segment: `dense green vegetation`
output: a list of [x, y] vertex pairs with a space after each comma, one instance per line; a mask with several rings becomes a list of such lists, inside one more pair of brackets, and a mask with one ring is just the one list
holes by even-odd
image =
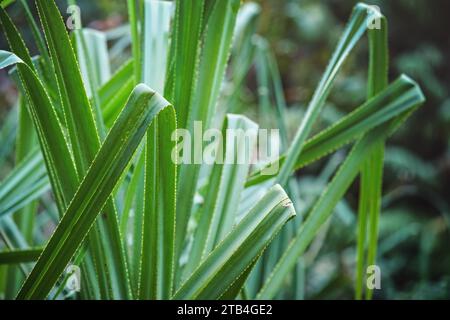
[[[408, 55], [390, 69], [389, 27], [397, 22], [365, 4], [356, 4], [343, 29], [326, 5], [315, 2], [276, 1], [244, 2], [233, 0], [126, 1], [129, 23], [104, 32], [85, 28], [66, 31], [66, 7], [76, 1], [60, 2], [24, 1], [2, 1], [1, 26], [9, 47], [0, 50], [0, 68], [8, 70], [20, 93], [16, 105], [4, 112], [1, 131], [0, 236], [0, 292], [4, 298], [35, 299], [138, 299], [373, 298], [440, 298], [448, 296], [446, 273], [430, 262], [439, 253], [444, 266], [448, 260], [443, 243], [448, 235], [447, 201], [430, 187], [436, 184], [437, 169], [403, 147], [391, 145], [390, 138], [404, 135], [416, 110], [426, 101], [419, 85], [402, 71], [420, 78], [424, 75], [408, 65]], [[195, 121], [201, 121], [205, 127], [221, 129], [280, 128], [280, 171], [266, 176], [263, 169], [270, 164], [175, 164], [170, 157], [177, 142], [170, 138], [177, 127], [193, 131]], [[374, 291], [366, 286], [367, 266], [380, 265], [383, 289]], [[8, 13], [21, 8], [31, 35], [26, 42]], [[72, 264], [81, 267], [81, 292], [68, 292], [67, 283], [73, 276], [65, 270]], [[421, 207], [411, 202], [424, 196], [440, 216], [416, 215]], [[423, 193], [411, 189], [399, 172], [413, 173]], [[303, 44], [296, 37], [321, 54], [296, 56]], [[116, 2], [99, 2], [99, 6], [110, 11]], [[294, 85], [308, 75], [307, 89]], [[324, 46], [324, 32], [333, 24], [336, 32], [328, 32]]]

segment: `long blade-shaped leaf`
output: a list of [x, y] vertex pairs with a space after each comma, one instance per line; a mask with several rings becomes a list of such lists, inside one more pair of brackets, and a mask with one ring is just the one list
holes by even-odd
[[176, 165], [171, 156], [175, 146], [172, 135], [176, 128], [175, 113], [164, 113], [149, 128], [145, 150], [145, 177], [144, 214], [142, 228], [142, 247], [141, 256], [139, 296], [142, 299], [156, 298], [161, 299], [168, 299], [172, 294], [175, 258], [175, 223]]
[[100, 142], [95, 126], [93, 112], [86, 92], [77, 60], [68, 35], [65, 29], [64, 23], [57, 7], [54, 1], [48, 0], [36, 2], [42, 24], [56, 73], [57, 77], [59, 90], [61, 94], [61, 104], [64, 108], [65, 120], [69, 138], [74, 156], [77, 169], [82, 175], [85, 173], [98, 149]]
[[[405, 76], [401, 76], [378, 95], [330, 127], [321, 132], [306, 142], [302, 152], [297, 159], [294, 168], [295, 170], [299, 169], [312, 162], [317, 160], [343, 146], [357, 139], [372, 129], [381, 124], [391, 120], [405, 112], [411, 111], [415, 104], [411, 104], [410, 101], [418, 99], [422, 94], [420, 90], [415, 83]], [[271, 176], [262, 174], [263, 168], [250, 175], [246, 186], [258, 184], [271, 178]], [[282, 166], [286, 160], [286, 155], [285, 155], [274, 161], [279, 161]], [[272, 163], [267, 166], [272, 166]]]
[[[103, 125], [99, 118], [100, 124], [95, 122], [94, 114], [87, 95], [77, 61], [75, 53], [73, 49], [63, 21], [55, 2], [51, 0], [36, 1], [42, 25], [56, 74], [60, 95], [65, 117], [66, 126], [74, 157], [76, 168], [80, 176], [84, 176], [100, 147], [100, 138], [97, 128], [102, 129]], [[94, 257], [103, 268], [108, 268], [106, 274], [111, 277], [111, 287], [113, 294], [119, 297], [127, 297], [131, 293], [123, 244], [119, 231], [118, 219], [114, 203], [112, 199], [105, 206], [105, 215], [99, 218], [96, 229], [92, 232], [99, 232], [98, 237], [93, 234], [92, 241]], [[108, 283], [103, 280], [103, 287], [108, 287]]]
[[[27, 49], [18, 31], [4, 10], [0, 8], [0, 19], [9, 43], [18, 60], [24, 62], [17, 65], [19, 75], [23, 83], [23, 87], [29, 100], [28, 107], [36, 128], [55, 196], [60, 210], [63, 210], [76, 190], [76, 186], [78, 182], [77, 176], [62, 128], [57, 117], [55, 110], [47, 93], [40, 82], [34, 71], [32, 62]], [[61, 177], [66, 177], [64, 184], [61, 180]]]
[[[143, 212], [142, 219], [136, 219], [136, 224], [135, 239], [141, 242], [136, 246], [134, 261], [139, 260], [139, 286], [138, 294], [140, 299], [168, 299], [172, 295], [175, 259], [175, 223], [176, 165], [171, 156], [175, 143], [172, 139], [172, 134], [176, 131], [175, 120], [170, 113], [164, 119], [163, 115], [153, 123], [149, 129], [143, 154], [141, 156], [145, 161], [144, 173], [145, 177], [144, 183]], [[143, 81], [158, 92], [164, 92], [169, 40], [169, 33], [173, 4], [168, 2], [149, 0], [144, 2], [144, 26], [143, 35], [144, 39], [143, 54]]]
[[343, 36], [338, 44], [336, 49], [307, 109], [305, 116], [303, 118], [299, 128], [287, 154], [287, 157], [281, 168], [276, 180], [284, 186], [287, 182], [289, 177], [295, 166], [296, 160], [302, 152], [304, 147], [304, 143], [308, 137], [322, 109], [331, 90], [335, 78], [346, 58], [363, 34], [368, 26], [373, 13], [368, 6], [359, 3], [355, 8]]
[[[240, 1], [236, 0], [226, 1], [206, 1], [204, 9], [206, 13], [204, 19], [208, 19], [208, 24], [204, 20], [205, 25], [201, 39], [203, 44], [199, 59], [199, 68], [193, 70], [195, 77], [191, 87], [181, 84], [186, 83], [179, 79], [175, 81], [177, 86], [181, 86], [180, 91], [191, 99], [187, 100], [178, 100], [179, 106], [184, 108], [180, 114], [179, 127], [188, 129], [193, 134], [195, 121], [200, 121], [204, 130], [209, 129], [212, 116], [214, 115], [218, 97], [228, 59]], [[196, 164], [180, 165], [178, 184], [176, 250], [179, 257], [185, 237], [187, 226], [191, 213], [194, 196], [197, 187], [200, 165]], [[180, 16], [180, 20], [177, 25], [181, 26], [181, 23], [185, 23], [189, 16], [185, 13], [185, 16]], [[182, 3], [198, 3], [202, 1], [179, 1], [180, 9], [184, 11]], [[185, 35], [180, 33], [180, 39], [188, 40]], [[174, 63], [184, 63], [183, 59]], [[183, 11], [177, 14], [183, 15]]]
[[[165, 88], [165, 97], [174, 104], [177, 112], [177, 128], [186, 128], [188, 117], [188, 113], [197, 79], [197, 70], [200, 51], [200, 40], [205, 8], [205, 0], [193, 1], [176, 0], [176, 7], [168, 65], [168, 71]], [[185, 233], [190, 214], [190, 210], [191, 200], [190, 195], [193, 187], [191, 182], [190, 188], [181, 186], [194, 180], [195, 179], [183, 178], [183, 175], [191, 175], [195, 176], [196, 171], [192, 170], [189, 174], [182, 166], [178, 172], [177, 201], [176, 228], [175, 259], [178, 261], [185, 239]]]
[[[46, 297], [88, 233], [96, 218], [100, 213], [119, 179], [153, 119], [169, 105], [164, 99], [144, 85], [139, 85], [133, 92], [125, 108], [114, 125], [98, 153], [57, 228], [50, 239], [36, 265], [24, 284], [18, 296], [19, 299], [42, 299]], [[164, 112], [173, 112], [171, 108], [167, 108]]]
[[[290, 242], [289, 246], [276, 266], [271, 275], [256, 298], [265, 299], [273, 298], [280, 288], [286, 276], [296, 264], [298, 258], [305, 250], [317, 233], [319, 229], [332, 213], [335, 206], [342, 197], [357, 175], [362, 165], [373, 150], [391, 134], [392, 134], [411, 112], [406, 112], [405, 114], [372, 130], [357, 142], [345, 161], [341, 166], [332, 180], [314, 207], [305, 221], [300, 227], [295, 238]], [[414, 98], [407, 101], [407, 105], [412, 105], [416, 107], [424, 102], [424, 98], [416, 84], [414, 85], [420, 94]]]
[[106, 134], [106, 130], [103, 117], [100, 98], [98, 94], [98, 90], [101, 85], [108, 81], [111, 76], [108, 51], [107, 46], [107, 42], [105, 34], [99, 31], [85, 28], [81, 30], [75, 30], [73, 33], [73, 42], [76, 46], [76, 50], [80, 68], [87, 95], [92, 98], [92, 102], [94, 113], [95, 122], [97, 126], [101, 140], [103, 140]]
[[[222, 132], [222, 136], [225, 137], [225, 141], [217, 141], [218, 145], [217, 155], [224, 158], [219, 160], [214, 164], [207, 188], [208, 190], [205, 195], [205, 201], [200, 210], [200, 217], [196, 228], [188, 262], [184, 270], [185, 275], [189, 276], [192, 272], [200, 263], [231, 230], [236, 219], [236, 214], [245, 181], [250, 165], [251, 155], [246, 153], [250, 150], [256, 150], [256, 143], [258, 126], [254, 122], [242, 116], [228, 114]], [[230, 132], [247, 132], [248, 136], [250, 143], [248, 144], [243, 141], [236, 141], [238, 137], [234, 137], [230, 135], [226, 135], [227, 130]], [[248, 157], [242, 161], [238, 162], [236, 156]], [[226, 154], [221, 154], [223, 149]]]
[[169, 64], [173, 65], [172, 74], [168, 76], [168, 81], [165, 87], [165, 96], [173, 103], [176, 108], [178, 120], [178, 127], [182, 128], [186, 128], [189, 107], [196, 81], [196, 75], [200, 49], [199, 45], [201, 33], [205, 2], [206, 0], [190, 1], [176, 0], [176, 7], [174, 29], [173, 33], [174, 37], [172, 40], [169, 59]]
[[[366, 161], [361, 170], [361, 176], [358, 219], [358, 229], [356, 283], [355, 295], [357, 299], [361, 299], [362, 295], [364, 267], [364, 251], [368, 239], [369, 242], [367, 261], [366, 266], [374, 265], [375, 261], [378, 233], [378, 220], [380, 212], [381, 200], [381, 196], [384, 155], [384, 142], [380, 142], [380, 144], [374, 148], [373, 153]], [[370, 29], [368, 33], [369, 37], [370, 54], [368, 86], [368, 99], [373, 97], [384, 89], [388, 84], [388, 52], [387, 29], [387, 23], [385, 18], [379, 14], [377, 18], [380, 24], [380, 28], [376, 28]], [[367, 289], [366, 298], [370, 299], [374, 290]]]
[[[289, 198], [280, 186], [276, 185], [271, 189], [267, 193], [246, 216], [209, 255], [175, 294], [173, 299], [219, 299], [225, 296], [229, 298], [230, 289], [233, 285], [256, 261], [273, 238], [287, 221], [296, 214]], [[236, 288], [232, 290], [237, 293]]]

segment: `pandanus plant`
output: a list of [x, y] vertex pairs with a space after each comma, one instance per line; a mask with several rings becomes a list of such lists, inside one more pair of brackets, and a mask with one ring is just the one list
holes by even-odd
[[[360, 177], [355, 283], [355, 298], [372, 298], [373, 290], [364, 290], [366, 266], [375, 264], [383, 169], [383, 154], [386, 141], [424, 100], [421, 90], [415, 82], [403, 74], [391, 83], [388, 78], [387, 21], [380, 12], [364, 4], [357, 4], [291, 142], [288, 137], [285, 121], [286, 104], [275, 60], [263, 38], [255, 35], [259, 9], [258, 5], [237, 0], [177, 0], [173, 2], [150, 0], [128, 0], [129, 26], [117, 42], [131, 41], [131, 57], [111, 74], [110, 62], [118, 46], [108, 48], [105, 33], [84, 28], [68, 30], [54, 0], [35, 1], [38, 18], [34, 17], [27, 1], [1, 1], [0, 21], [10, 49], [0, 51], [0, 68], [8, 68], [20, 92], [18, 103], [12, 112], [18, 112], [15, 158], [16, 165], [0, 185], [0, 229], [4, 248], [0, 254], [2, 280], [0, 290], [6, 298], [31, 299], [61, 299], [75, 296], [67, 290], [68, 266], [80, 266], [81, 286], [75, 297], [85, 299], [265, 299], [286, 296], [287, 288], [303, 277], [302, 256], [356, 178]], [[259, 71], [259, 79], [274, 96], [276, 108], [270, 110], [277, 120], [283, 155], [271, 162], [256, 166], [245, 163], [175, 163], [171, 157], [178, 140], [172, 136], [178, 127], [193, 132], [195, 122], [201, 121], [205, 128], [232, 129], [258, 128], [256, 124], [245, 116], [230, 114], [249, 68], [254, 64]], [[366, 32], [369, 46], [368, 89], [366, 102], [323, 131], [312, 136], [312, 130], [320, 115], [338, 74], [348, 56]], [[295, 214], [299, 192], [295, 172], [348, 145], [353, 146], [306, 216]], [[31, 57], [23, 38], [6, 11], [9, 5], [21, 7], [33, 33], [39, 55]], [[264, 168], [279, 163], [280, 170], [267, 174]], [[302, 287], [296, 286], [290, 297], [302, 297]], [[57, 225], [50, 234], [47, 227]]]

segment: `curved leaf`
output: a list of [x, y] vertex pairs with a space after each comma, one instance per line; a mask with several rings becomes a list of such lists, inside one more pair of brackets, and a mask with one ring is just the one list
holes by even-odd
[[133, 154], [143, 137], [152, 120], [163, 110], [167, 112], [173, 112], [169, 104], [160, 96], [144, 85], [138, 85], [133, 92], [127, 104], [108, 135], [81, 184], [57, 228], [50, 239], [36, 265], [22, 287], [18, 299], [44, 299], [48, 294], [88, 233], [96, 218], [100, 213]]
[[229, 297], [230, 289], [234, 292], [239, 291], [232, 287], [260, 256], [270, 242], [288, 220], [296, 215], [291, 202], [282, 188], [278, 184], [268, 191], [266, 195], [253, 207], [245, 217], [225, 238], [200, 265], [175, 294], [173, 299], [177, 300], [188, 299], [219, 299], [223, 297]]

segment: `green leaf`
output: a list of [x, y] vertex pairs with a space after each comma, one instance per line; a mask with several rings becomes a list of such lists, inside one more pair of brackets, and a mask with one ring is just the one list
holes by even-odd
[[7, 158], [12, 152], [14, 145], [14, 141], [17, 136], [17, 119], [18, 113], [17, 108], [13, 108], [7, 114], [2, 122], [2, 126], [0, 130], [0, 141], [4, 142], [0, 145], [0, 166], [1, 168], [7, 159]]
[[[175, 260], [175, 242], [176, 164], [172, 159], [171, 153], [175, 146], [172, 136], [176, 129], [176, 123], [174, 115], [168, 113], [166, 117], [162, 116], [150, 126], [143, 153], [139, 161], [145, 160], [144, 172], [145, 178], [143, 186], [144, 190], [142, 216], [137, 216], [135, 224], [135, 239], [141, 243], [135, 247], [134, 262], [138, 259], [139, 273], [139, 280], [138, 295], [140, 299], [168, 299], [172, 295]], [[144, 82], [158, 92], [164, 91], [169, 45], [169, 33], [173, 4], [168, 2], [158, 1], [146, 1], [144, 5], [143, 37], [144, 41], [142, 57], [143, 75]]]
[[176, 164], [172, 159], [172, 151], [175, 147], [175, 142], [171, 138], [176, 129], [175, 113], [164, 113], [150, 126], [145, 149], [144, 213], [142, 227], [142, 250], [140, 256], [140, 275], [139, 298], [144, 299], [168, 299], [172, 295], [175, 259], [175, 239], [176, 191]]
[[280, 172], [276, 179], [277, 182], [283, 185], [287, 183], [289, 177], [295, 167], [296, 161], [303, 150], [305, 142], [309, 135], [324, 105], [329, 94], [338, 71], [353, 48], [364, 33], [373, 14], [369, 7], [363, 4], [358, 4], [355, 8], [342, 37], [338, 44], [336, 49], [318, 86], [303, 118], [299, 128], [291, 145], [287, 154], [286, 160], [281, 167]]
[[95, 125], [93, 111], [88, 99], [80, 71], [78, 67], [78, 63], [63, 21], [59, 11], [54, 1], [48, 0], [36, 2], [42, 25], [56, 73], [61, 99], [61, 105], [63, 106], [65, 117], [65, 122], [68, 132], [69, 139], [74, 157], [77, 170], [82, 176], [85, 173], [98, 149], [100, 141]]
[[14, 250], [10, 251], [0, 252], [0, 265], [11, 264], [16, 264], [32, 262], [36, 261], [39, 257], [42, 252], [42, 248], [35, 248], [37, 249], [32, 249]]
[[107, 127], [111, 127], [119, 114], [135, 85], [135, 82], [133, 74], [134, 60], [130, 60], [125, 63], [119, 69], [99, 90], [98, 94], [105, 124]]
[[[259, 37], [254, 40], [256, 48], [255, 60], [258, 84], [259, 104], [261, 109], [261, 113], [268, 115], [268, 121], [267, 126], [272, 126], [276, 125], [280, 132], [280, 148], [284, 153], [288, 146], [288, 129], [286, 123], [286, 112], [287, 106], [284, 96], [284, 92], [280, 74], [277, 63], [268, 43], [265, 39]], [[254, 273], [250, 281], [253, 287], [250, 292], [255, 295], [262, 285], [262, 280], [268, 277], [278, 261], [293, 235], [295, 228], [303, 221], [302, 213], [295, 220], [295, 224], [283, 229], [264, 254], [261, 260], [262, 270]], [[297, 281], [297, 285], [291, 285], [295, 291], [294, 295], [296, 299], [304, 299], [304, 279], [305, 275], [303, 258], [300, 258], [297, 266], [292, 275], [293, 281]], [[292, 176], [289, 181], [286, 190], [293, 202], [295, 208], [301, 208], [298, 183], [296, 176]]]
[[186, 129], [189, 106], [192, 98], [196, 80], [200, 48], [200, 39], [205, 0], [191, 1], [187, 1], [177, 0], [175, 16], [174, 27], [169, 59], [169, 65], [173, 65], [172, 74], [169, 75], [165, 88], [165, 95], [170, 102], [171, 100], [176, 108], [178, 121], [178, 127]]
[[127, 105], [115, 123], [98, 153], [64, 215], [46, 246], [43, 253], [25, 282], [18, 296], [19, 299], [44, 299], [50, 291], [88, 233], [96, 218], [102, 211], [105, 204], [145, 133], [152, 120], [161, 112], [173, 112], [172, 107], [166, 108], [170, 105], [160, 96], [144, 85], [138, 85], [131, 95]]
[[1, 7], [3, 8], [7, 8], [10, 4], [14, 3], [15, 0], [2, 0], [0, 4]]
[[[0, 69], [17, 66], [11, 73], [23, 98], [10, 115], [6, 126], [1, 128], [0, 164], [12, 155], [12, 140], [16, 140], [16, 165], [0, 185], [0, 236], [8, 251], [0, 252], [0, 261], [20, 264], [0, 268], [0, 294], [7, 298], [14, 298], [25, 280], [18, 297], [22, 299], [64, 299], [67, 274], [62, 275], [69, 263], [81, 266], [82, 290], [74, 297], [82, 299], [164, 299], [304, 298], [303, 254], [335, 210], [340, 215], [343, 196], [360, 172], [361, 182], [356, 289], [358, 297], [363, 297], [363, 265], [375, 263], [385, 141], [424, 99], [419, 87], [408, 77], [402, 76], [388, 86], [387, 79], [387, 30], [383, 16], [381, 30], [369, 28], [371, 19], [380, 17], [370, 6], [358, 4], [322, 78], [289, 150], [283, 89], [277, 65], [266, 40], [255, 34], [261, 10], [259, 5], [238, 0], [177, 0], [172, 2], [151, 0], [128, 0], [130, 26], [123, 26], [109, 39], [115, 61], [127, 56], [131, 30], [132, 56], [112, 77], [109, 71], [109, 55], [105, 39], [85, 30], [74, 30], [71, 39], [54, 0], [36, 1], [44, 37], [38, 28], [25, 0], [19, 0], [41, 56], [32, 59], [22, 38], [3, 8], [12, 0], [0, 1], [0, 21], [13, 53], [0, 50]], [[176, 124], [174, 109], [158, 93], [164, 92], [179, 113], [179, 127], [194, 133], [195, 121], [201, 121], [204, 130], [225, 124], [221, 129], [258, 127], [245, 117], [225, 114], [232, 108], [246, 108], [241, 99], [247, 91], [244, 81], [253, 62], [261, 105], [268, 120], [263, 127], [277, 125], [281, 130], [281, 145], [284, 155], [267, 166], [281, 165], [281, 172], [270, 175], [259, 163], [248, 176], [249, 165], [181, 164], [177, 173], [176, 161], [172, 161]], [[370, 55], [367, 102], [315, 136], [309, 138], [344, 62], [368, 28]], [[294, 213], [304, 179], [300, 185], [293, 172], [355, 141], [353, 149], [326, 188], [326, 184], [339, 164], [328, 164], [318, 180], [317, 191], [301, 191], [309, 198], [292, 224], [284, 225]], [[37, 216], [33, 204], [39, 197], [43, 207]], [[40, 253], [33, 249], [33, 243], [47, 243]], [[56, 224], [56, 232], [48, 239], [47, 227]], [[34, 144], [33, 129], [37, 134], [40, 151]], [[314, 206], [312, 202], [321, 190], [322, 194]], [[230, 52], [233, 56], [231, 66], [227, 67]], [[371, 299], [372, 291], [366, 290], [365, 297]], [[172, 24], [173, 4], [177, 13]], [[12, 134], [17, 124], [18, 135]]]
[[0, 218], [5, 215], [15, 212], [25, 206], [31, 201], [36, 199], [49, 189], [49, 183], [42, 156], [38, 150], [29, 153], [0, 184]]
[[[69, 149], [65, 140], [63, 130], [57, 116], [50, 99], [34, 71], [32, 62], [27, 49], [18, 31], [4, 10], [0, 8], [0, 20], [12, 50], [22, 62], [17, 65], [19, 75], [28, 99], [28, 108], [36, 129], [51, 181], [59, 209], [63, 210], [70, 199], [67, 199], [74, 194], [78, 181]], [[64, 184], [61, 180], [61, 177], [65, 177]]]
[[378, 129], [375, 134], [369, 134], [356, 144], [344, 163], [341, 166], [333, 179], [314, 207], [306, 220], [298, 231], [297, 235], [291, 242], [274, 269], [261, 290], [257, 295], [257, 299], [270, 299], [274, 297], [283, 284], [283, 280], [296, 264], [298, 258], [305, 250], [316, 234], [322, 224], [328, 219], [337, 203], [345, 193], [348, 188], [358, 173], [361, 164], [366, 158], [365, 156], [372, 148], [375, 142], [383, 141], [385, 129], [383, 126], [382, 130]]
[[42, 57], [45, 62], [43, 65], [46, 74], [51, 74], [52, 84], [56, 84], [54, 76], [54, 71], [52, 67], [51, 62], [48, 51], [46, 47], [44, 39], [39, 29], [34, 16], [29, 7], [27, 0], [20, 0], [20, 4], [22, 8], [25, 13], [25, 17], [30, 28], [37, 47]]
[[140, 67], [142, 62], [141, 53], [141, 38], [139, 34], [140, 22], [141, 18], [139, 12], [139, 7], [136, 6], [136, 0], [127, 0], [127, 5], [130, 24], [132, 43], [132, 51], [133, 59], [135, 63], [133, 66], [134, 83], [140, 82], [142, 77], [141, 75], [142, 71]]
[[[186, 57], [176, 56], [175, 65], [175, 74], [174, 104], [182, 108], [177, 114], [179, 120], [178, 127], [187, 129], [193, 134], [195, 122], [200, 120], [204, 131], [210, 127], [211, 119], [215, 113], [218, 95], [223, 81], [231, 47], [233, 33], [240, 2], [239, 0], [219, 1], [210, 1], [209, 5], [205, 4], [206, 14], [204, 18], [209, 20], [205, 25], [202, 36], [202, 49], [199, 53], [198, 67], [195, 61], [191, 62], [194, 69], [186, 68], [187, 53], [183, 50], [188, 50], [192, 46], [199, 46], [199, 39], [190, 39], [194, 34], [197, 38], [197, 29], [192, 29], [193, 34], [187, 34], [185, 28], [197, 27], [196, 23], [201, 24], [202, 18], [199, 12], [195, 14], [195, 24], [188, 21], [191, 10], [201, 10], [201, 8], [194, 9], [188, 5], [200, 5], [201, 1], [181, 1], [177, 2], [179, 12], [177, 18], [181, 20], [175, 24], [181, 29], [175, 31], [180, 40], [177, 45], [186, 47], [180, 48], [178, 53]], [[187, 224], [190, 219], [193, 201], [197, 186], [200, 166], [196, 164], [180, 165], [178, 184], [176, 246], [177, 258], [181, 253], [186, 233]], [[178, 78], [178, 68], [186, 71], [185, 78]], [[183, 25], [187, 23], [193, 26], [188, 27]], [[177, 273], [177, 281], [181, 274]], [[184, 84], [191, 83], [192, 87]], [[191, 81], [188, 77], [194, 77]], [[189, 40], [189, 44], [184, 42]]]
[[[37, 140], [35, 131], [33, 127], [33, 123], [28, 112], [26, 105], [26, 97], [19, 97], [19, 111], [18, 132], [16, 142], [16, 162], [20, 162], [34, 149], [37, 144]], [[32, 245], [33, 241], [33, 228], [37, 206], [37, 203], [34, 202], [24, 208], [18, 214], [18, 225], [28, 242]]]
[[[261, 111], [266, 114], [273, 115], [276, 120], [276, 126], [280, 131], [280, 135], [282, 150], [285, 151], [288, 145], [288, 137], [285, 119], [285, 115], [287, 107], [285, 99], [279, 70], [275, 59], [266, 40], [259, 37], [255, 44], [256, 48], [256, 59], [259, 101], [259, 104], [262, 109]], [[275, 110], [272, 110], [272, 105], [275, 105]]]
[[[205, 8], [205, 0], [189, 1], [177, 0], [175, 3], [175, 15], [168, 61], [168, 72], [166, 80], [164, 96], [175, 105], [177, 116], [177, 128], [187, 128], [189, 109], [190, 109], [198, 77], [198, 66], [201, 49], [201, 35], [203, 24]], [[186, 169], [181, 166], [178, 171], [176, 228], [175, 256], [175, 260], [178, 261], [184, 244], [187, 225], [190, 215], [190, 209], [192, 202], [192, 196], [195, 192], [196, 176], [199, 170], [190, 166], [190, 170]], [[177, 274], [176, 278], [180, 278], [180, 273], [175, 270]], [[209, 1], [211, 5], [213, 1]]]
[[238, 291], [232, 286], [249, 269], [286, 222], [295, 215], [294, 209], [287, 195], [280, 186], [276, 185], [268, 191], [266, 195], [251, 209], [245, 217], [225, 238], [200, 265], [189, 278], [173, 296], [174, 300], [191, 299], [218, 299], [228, 296], [232, 287], [234, 292]]
[[86, 51], [77, 42], [77, 55], [83, 79], [89, 97], [92, 96], [91, 87], [89, 84], [89, 74], [91, 74], [96, 90], [110, 80], [111, 76], [111, 68], [109, 63], [108, 46], [105, 33], [93, 29], [85, 28], [82, 31], [85, 43]]
[[[356, 299], [362, 299], [362, 289], [364, 285], [363, 273], [365, 274], [364, 266], [375, 265], [376, 252], [378, 235], [378, 221], [380, 213], [382, 190], [383, 167], [384, 157], [384, 142], [380, 142], [380, 144], [374, 148], [373, 154], [369, 156], [362, 168], [361, 173], [360, 193], [358, 214], [359, 218], [358, 221], [356, 285], [355, 295]], [[388, 55], [387, 24], [386, 20], [381, 14], [377, 14], [380, 24], [380, 29], [370, 29], [368, 33], [370, 53], [368, 85], [368, 100], [383, 90], [388, 84]], [[364, 253], [367, 240], [368, 240], [367, 264], [364, 263]], [[367, 288], [366, 295], [366, 299], [370, 299], [374, 291]]]
[[[100, 147], [100, 140], [98, 128], [102, 128], [104, 124], [95, 122], [95, 117], [86, 92], [76, 57], [59, 11], [54, 1], [50, 0], [36, 2], [42, 25], [56, 74], [60, 95], [65, 117], [65, 122], [77, 172], [80, 177], [84, 176]], [[112, 198], [105, 207], [105, 215], [96, 221], [98, 230], [94, 230], [92, 239], [89, 243], [94, 247], [93, 254], [99, 266], [103, 266], [99, 272], [105, 268], [110, 269], [105, 272], [111, 277], [112, 290], [121, 297], [127, 297], [131, 292], [123, 243], [120, 235], [118, 219], [114, 203]], [[109, 284], [104, 281], [103, 285], [104, 289]], [[94, 232], [100, 232], [97, 237]]]
[[73, 38], [73, 42], [76, 47], [76, 51], [81, 72], [87, 95], [92, 98], [92, 102], [96, 124], [98, 129], [101, 140], [103, 140], [106, 134], [106, 130], [102, 112], [100, 98], [98, 94], [99, 87], [110, 79], [111, 75], [109, 60], [107, 40], [105, 34], [99, 31], [85, 28], [86, 29], [76, 30], [71, 34], [75, 35]]
[[[416, 105], [409, 101], [422, 99], [422, 94], [418, 86], [409, 78], [405, 76], [401, 76], [384, 90], [374, 97], [330, 127], [321, 132], [306, 142], [302, 152], [297, 159], [293, 169], [297, 170], [325, 156], [339, 148], [357, 139], [375, 127], [413, 109]], [[254, 185], [270, 179], [272, 176], [263, 174], [264, 168], [251, 174], [247, 182], [246, 186]], [[275, 162], [279, 161], [281, 167], [286, 159], [286, 154], [274, 161]], [[266, 168], [272, 166], [274, 162], [266, 166]]]
[[[212, 170], [205, 195], [205, 201], [200, 209], [199, 220], [196, 228], [188, 262], [184, 270], [185, 277], [189, 276], [192, 272], [200, 263], [232, 229], [236, 220], [238, 207], [250, 165], [251, 154], [248, 154], [248, 150], [256, 150], [256, 145], [258, 125], [244, 116], [228, 114], [224, 123], [222, 131], [222, 137], [225, 137], [225, 141], [213, 141], [217, 143], [216, 162]], [[248, 137], [249, 143], [232, 136], [227, 136], [227, 130], [230, 132], [241, 132], [249, 133]], [[247, 157], [244, 161], [237, 161], [240, 156]]]
[[[411, 112], [406, 112], [401, 116], [396, 118], [372, 130], [361, 138], [355, 145], [343, 164], [342, 164], [330, 183], [321, 196], [311, 211], [303, 224], [298, 229], [295, 237], [291, 242], [263, 287], [256, 298], [261, 299], [269, 299], [274, 297], [283, 284], [283, 281], [296, 264], [298, 259], [316, 235], [319, 229], [332, 213], [335, 206], [340, 200], [357, 175], [361, 167], [364, 162], [375, 148], [397, 129], [400, 124], [409, 116]], [[410, 80], [418, 92], [416, 96], [412, 99], [410, 98], [402, 102], [408, 105], [416, 107], [425, 101], [417, 85]]]

